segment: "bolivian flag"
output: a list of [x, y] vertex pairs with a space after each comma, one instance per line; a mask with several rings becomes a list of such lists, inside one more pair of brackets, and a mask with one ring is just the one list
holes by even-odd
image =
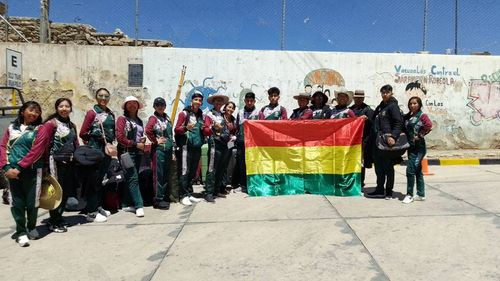
[[362, 148], [361, 148], [364, 120], [360, 118], [348, 118], [344, 119], [308, 120], [246, 121], [244, 125], [248, 194], [252, 196], [264, 196], [302, 194], [306, 193], [343, 196], [357, 196], [361, 194], [361, 168]]

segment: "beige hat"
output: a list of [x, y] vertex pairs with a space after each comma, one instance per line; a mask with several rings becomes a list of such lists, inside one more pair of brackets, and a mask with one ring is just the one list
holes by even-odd
[[293, 98], [297, 100], [302, 97], [304, 98], [311, 99], [311, 96], [307, 93], [300, 93], [297, 95], [293, 96]]
[[62, 201], [62, 196], [63, 192], [61, 186], [53, 176], [49, 174], [45, 174], [42, 180], [41, 193], [39, 201], [39, 207], [48, 210], [54, 210], [59, 206]]
[[225, 95], [219, 94], [215, 94], [208, 97], [207, 101], [208, 103], [213, 105], [213, 103], [214, 99], [218, 98], [222, 98], [223, 100], [223, 104], [225, 104], [229, 101], [229, 97]]
[[354, 93], [353, 98], [363, 98], [365, 97], [365, 93], [364, 90], [355, 90]]
[[338, 100], [338, 94], [340, 94], [342, 93], [347, 95], [348, 97], [348, 101], [347, 105], [351, 104], [353, 100], [353, 93], [352, 91], [348, 91], [346, 88], [342, 87], [341, 87], [334, 91], [335, 100]]
[[122, 103], [122, 109], [126, 109], [125, 108], [126, 103], [132, 101], [136, 101], [139, 105], [139, 109], [142, 109], [144, 105], [143, 104], [143, 103], [139, 101], [136, 97], [132, 96], [128, 96], [124, 99], [126, 100]]

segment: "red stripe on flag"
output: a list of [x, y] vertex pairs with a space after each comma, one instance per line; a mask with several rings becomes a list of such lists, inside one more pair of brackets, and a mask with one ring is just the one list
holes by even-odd
[[362, 118], [346, 118], [344, 119], [306, 120], [245, 120], [244, 127], [245, 147], [268, 146], [280, 147], [299, 146], [348, 146], [361, 144], [362, 140], [364, 121]]

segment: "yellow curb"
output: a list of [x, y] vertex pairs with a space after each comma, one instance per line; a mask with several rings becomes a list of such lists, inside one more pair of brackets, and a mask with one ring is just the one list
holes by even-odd
[[447, 159], [445, 158], [441, 158], [440, 160], [439, 158], [440, 164], [441, 166], [448, 165], [480, 165], [480, 160], [477, 158], [471, 158], [455, 159], [451, 158]]

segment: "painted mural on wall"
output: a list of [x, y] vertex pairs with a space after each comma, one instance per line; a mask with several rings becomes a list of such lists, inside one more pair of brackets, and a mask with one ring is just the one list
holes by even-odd
[[466, 104], [474, 111], [470, 117], [472, 124], [478, 126], [484, 121], [493, 120], [500, 120], [500, 81], [491, 82], [480, 79], [475, 80], [471, 80], [469, 87], [468, 98], [470, 101]]

